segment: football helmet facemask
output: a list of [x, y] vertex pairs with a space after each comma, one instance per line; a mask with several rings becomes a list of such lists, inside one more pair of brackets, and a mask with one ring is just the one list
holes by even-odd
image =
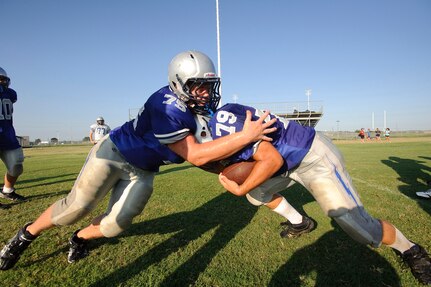
[[8, 88], [10, 83], [10, 79], [7, 75], [6, 71], [0, 67], [0, 85], [5, 88]]
[[[219, 92], [220, 86], [220, 80], [215, 71], [214, 64], [208, 56], [198, 51], [186, 51], [175, 56], [170, 63], [168, 69], [168, 76], [169, 86], [178, 97], [181, 100], [186, 103], [193, 112], [197, 114], [207, 115], [214, 113], [217, 108], [221, 97]], [[192, 94], [191, 91], [194, 86], [198, 88], [202, 86], [208, 87], [209, 96], [204, 98]]]

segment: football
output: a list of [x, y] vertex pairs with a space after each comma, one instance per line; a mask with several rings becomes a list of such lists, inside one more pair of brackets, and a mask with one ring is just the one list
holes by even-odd
[[240, 185], [246, 180], [254, 166], [256, 162], [255, 161], [251, 161], [249, 162], [241, 162], [235, 163], [226, 167], [223, 171], [222, 174], [226, 176], [229, 179], [234, 181], [238, 184]]

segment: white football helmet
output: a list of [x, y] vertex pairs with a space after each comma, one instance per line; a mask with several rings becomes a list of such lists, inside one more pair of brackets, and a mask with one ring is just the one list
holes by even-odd
[[[186, 51], [175, 56], [170, 63], [168, 69], [168, 79], [170, 87], [179, 98], [183, 101], [197, 114], [212, 114], [217, 108], [220, 98], [219, 87], [220, 89], [220, 79], [217, 75], [212, 60], [206, 55], [197, 51]], [[196, 98], [190, 91], [191, 86], [199, 85], [210, 84], [209, 98], [204, 100]]]
[[0, 85], [4, 87], [4, 88], [8, 88], [10, 83], [10, 79], [7, 75], [6, 71], [0, 67]]
[[100, 116], [100, 118], [99, 116], [96, 120], [97, 124], [102, 125], [104, 124], [104, 118]]

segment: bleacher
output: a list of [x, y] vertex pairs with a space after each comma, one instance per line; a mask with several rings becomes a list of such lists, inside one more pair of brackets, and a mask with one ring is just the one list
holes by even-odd
[[272, 114], [295, 121], [304, 126], [315, 127], [322, 117], [323, 115], [323, 106], [322, 102], [308, 102], [289, 102], [267, 103], [262, 103], [244, 104], [263, 110], [270, 110]]

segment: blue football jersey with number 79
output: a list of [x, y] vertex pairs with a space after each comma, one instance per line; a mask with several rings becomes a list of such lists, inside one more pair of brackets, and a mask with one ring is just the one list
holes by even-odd
[[[277, 119], [274, 125], [278, 130], [268, 135], [273, 139], [272, 144], [280, 153], [284, 160], [284, 165], [277, 174], [293, 169], [298, 166], [309, 150], [313, 141], [315, 134], [315, 130], [310, 127], [305, 127], [293, 121], [278, 117], [276, 115], [270, 114], [268, 120], [276, 117]], [[252, 114], [252, 120], [257, 120], [264, 112], [251, 107], [238, 104], [227, 104], [222, 107], [214, 114], [209, 123], [211, 134], [214, 139], [237, 132], [242, 130], [246, 117], [246, 111], [250, 110]], [[229, 158], [233, 162], [250, 160], [254, 153], [255, 144], [250, 144]]]

